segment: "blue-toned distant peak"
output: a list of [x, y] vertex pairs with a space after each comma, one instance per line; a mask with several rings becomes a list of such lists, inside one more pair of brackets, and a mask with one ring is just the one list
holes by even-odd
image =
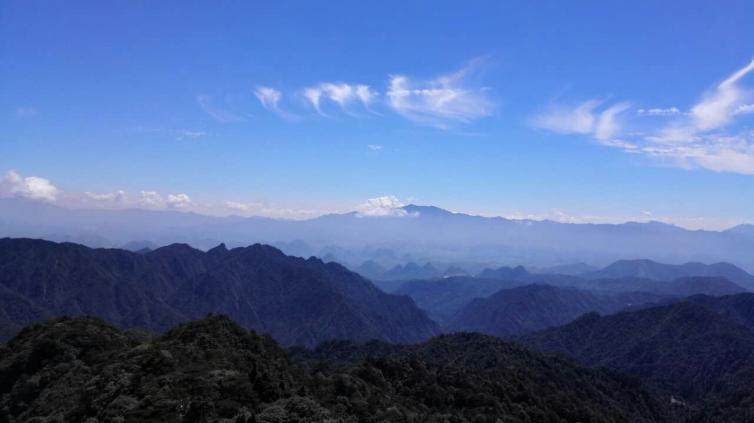
[[725, 232], [737, 234], [749, 235], [753, 235], [754, 237], [754, 224], [741, 224], [726, 230]]
[[411, 204], [402, 207], [402, 209], [409, 213], [413, 213], [426, 216], [447, 216], [455, 214], [444, 209], [434, 206], [426, 206]]

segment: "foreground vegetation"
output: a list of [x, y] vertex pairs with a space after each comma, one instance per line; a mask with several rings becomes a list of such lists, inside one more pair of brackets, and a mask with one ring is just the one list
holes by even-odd
[[[321, 361], [312, 359], [295, 362], [270, 338], [245, 330], [224, 316], [210, 316], [205, 319], [179, 325], [158, 338], [136, 331], [122, 331], [91, 317], [59, 318], [27, 327], [0, 351], [0, 421], [71, 421], [300, 422], [655, 422], [668, 420], [668, 409], [653, 398], [637, 380], [605, 371], [584, 368], [563, 359], [531, 352], [517, 345], [486, 336], [469, 334], [446, 335], [409, 347], [392, 347], [381, 344], [378, 355], [364, 354], [352, 360]], [[329, 347], [338, 351], [347, 344]]]

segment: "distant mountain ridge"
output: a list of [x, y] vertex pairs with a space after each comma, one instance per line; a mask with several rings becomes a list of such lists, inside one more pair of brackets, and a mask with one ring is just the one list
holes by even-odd
[[567, 323], [586, 312], [612, 313], [629, 306], [634, 307], [649, 303], [674, 300], [698, 294], [721, 296], [749, 292], [740, 286], [722, 277], [695, 276], [663, 281], [634, 277], [618, 277], [614, 279], [590, 279], [566, 275], [531, 274], [522, 267], [513, 268], [487, 269], [477, 277], [452, 277], [440, 280], [420, 280], [404, 282], [392, 292], [409, 296], [434, 319], [444, 325], [446, 330], [472, 330], [499, 336], [508, 336]]
[[4, 327], [17, 328], [41, 317], [86, 314], [98, 316], [123, 327], [142, 327], [161, 331], [179, 322], [213, 313], [225, 313], [246, 327], [269, 333], [284, 345], [298, 344], [313, 345], [327, 339], [339, 338], [369, 340], [374, 338], [400, 343], [420, 341], [437, 333], [437, 326], [409, 298], [386, 294], [358, 275], [335, 263], [325, 263], [315, 258], [305, 259], [287, 256], [273, 247], [257, 245], [229, 250], [222, 244], [205, 253], [183, 244], [175, 244], [142, 254], [115, 249], [92, 249], [76, 244], [60, 244], [40, 240], [0, 238], [0, 302]]
[[531, 275], [526, 268], [520, 265], [513, 268], [505, 266], [494, 269], [485, 269], [477, 276], [482, 279], [490, 279], [513, 280], [520, 280]]
[[409, 205], [393, 216], [364, 216], [357, 213], [332, 214], [298, 221], [265, 218], [215, 217], [175, 211], [123, 210], [72, 210], [41, 203], [12, 199], [0, 199], [0, 236], [33, 237], [84, 242], [97, 246], [118, 246], [134, 240], [144, 240], [163, 245], [180, 242], [206, 249], [221, 242], [234, 246], [257, 242], [292, 245], [303, 242], [317, 251], [331, 247], [351, 252], [347, 260], [337, 255], [339, 261], [353, 265], [377, 258], [372, 253], [380, 249], [392, 249], [397, 257], [411, 256], [422, 257], [420, 261], [494, 263], [505, 257], [507, 261], [541, 267], [557, 262], [607, 263], [627, 257], [643, 257], [662, 262], [698, 261], [703, 262], [732, 262], [750, 270], [754, 269], [754, 235], [745, 227], [723, 231], [693, 231], [658, 222], [613, 224], [574, 224], [549, 221], [519, 220], [454, 213], [436, 207]]
[[443, 322], [449, 319], [470, 301], [476, 298], [486, 297], [502, 289], [521, 285], [522, 283], [514, 281], [465, 277], [450, 277], [436, 280], [424, 280], [408, 281], [402, 284], [397, 290], [392, 291], [396, 294], [410, 296], [420, 308], [426, 310], [431, 317], [439, 322]]
[[501, 337], [511, 337], [565, 324], [586, 313], [595, 312], [602, 314], [610, 314], [630, 306], [657, 302], [665, 298], [660, 295], [640, 292], [632, 293], [599, 294], [570, 287], [559, 287], [544, 285], [528, 285], [501, 290], [486, 298], [478, 298], [470, 302], [451, 318], [445, 329], [449, 331], [467, 331], [478, 332]]
[[715, 263], [710, 265], [694, 262], [678, 265], [665, 264], [646, 259], [639, 260], [620, 260], [598, 271], [587, 273], [581, 276], [591, 279], [611, 279], [629, 277], [634, 277], [662, 281], [668, 281], [684, 277], [699, 276], [723, 277], [747, 289], [754, 290], [754, 276], [730, 263]]

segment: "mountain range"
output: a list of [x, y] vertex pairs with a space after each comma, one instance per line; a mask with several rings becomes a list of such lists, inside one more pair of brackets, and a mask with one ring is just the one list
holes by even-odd
[[256, 242], [277, 245], [293, 255], [326, 257], [353, 267], [370, 259], [381, 260], [386, 252], [400, 263], [425, 262], [464, 264], [498, 264], [511, 263], [542, 267], [582, 262], [591, 265], [602, 265], [629, 257], [640, 257], [668, 263], [681, 263], [691, 260], [702, 262], [731, 262], [750, 270], [754, 269], [754, 233], [746, 225], [723, 231], [689, 230], [659, 222], [612, 224], [573, 224], [550, 221], [520, 220], [453, 213], [436, 207], [409, 205], [396, 210], [390, 216], [366, 216], [357, 212], [326, 215], [306, 220], [290, 220], [253, 217], [215, 217], [177, 211], [142, 210], [68, 209], [44, 203], [15, 199], [0, 199], [0, 236], [21, 237], [38, 237], [61, 241], [72, 241], [94, 246], [116, 247], [137, 240], [163, 245], [174, 243], [187, 243], [206, 250], [222, 241], [234, 247]]
[[[505, 324], [497, 329], [492, 329], [493, 323], [475, 323], [464, 328], [500, 335], [518, 333], [524, 326], [536, 330], [552, 325], [565, 323], [583, 313], [591, 311], [614, 312], [624, 307], [680, 298], [700, 294], [719, 296], [747, 292], [744, 288], [722, 277], [684, 277], [669, 281], [655, 280], [633, 277], [621, 277], [614, 279], [589, 279], [577, 276], [563, 275], [530, 274], [521, 266], [514, 268], [506, 267], [482, 272], [480, 277], [452, 277], [440, 279], [405, 281], [391, 292], [409, 296], [434, 319], [444, 325], [455, 325], [445, 329], [459, 328], [458, 323], [451, 323], [464, 308], [466, 318], [479, 322], [490, 319], [494, 314], [514, 313], [506, 318], [514, 320], [548, 322], [547, 325], [521, 326]], [[474, 316], [485, 310], [486, 317]], [[558, 318], [546, 318], [541, 314], [549, 314]], [[514, 304], [520, 305], [514, 310], [509, 307]], [[540, 298], [539, 294], [554, 294]], [[530, 303], [540, 306], [529, 307]]]
[[[261, 244], [229, 249], [223, 243], [205, 252], [180, 243], [154, 249], [147, 245], [133, 245], [139, 252], [21, 238], [0, 238], [0, 327], [7, 344], [0, 344], [0, 421], [55, 420], [161, 420], [270, 422], [293, 421], [493, 421], [504, 416], [508, 421], [705, 422], [751, 422], [754, 399], [754, 295], [738, 284], [749, 281], [747, 272], [726, 263], [669, 265], [643, 260], [622, 261], [579, 275], [532, 273], [522, 267], [504, 267], [480, 273], [488, 278], [463, 276], [403, 282], [395, 294], [385, 293], [363, 277], [334, 262], [288, 256], [276, 248]], [[510, 341], [468, 331], [507, 337]]]
[[116, 249], [91, 249], [81, 245], [38, 240], [0, 238], [0, 321], [5, 339], [24, 325], [45, 317], [64, 315], [95, 315], [122, 327], [138, 327], [163, 331], [179, 322], [204, 316], [208, 313], [225, 313], [244, 326], [268, 333], [284, 345], [298, 344], [311, 345], [332, 338], [362, 339], [381, 339], [393, 342], [416, 342], [437, 333], [437, 325], [407, 297], [386, 294], [358, 275], [335, 263], [325, 263], [316, 258], [305, 259], [287, 256], [273, 247], [258, 245], [228, 250], [223, 244], [205, 252], [180, 244], [175, 244], [142, 254]]
[[545, 283], [553, 285], [579, 286], [586, 289], [607, 290], [640, 290], [653, 289], [632, 287], [624, 283], [606, 282], [605, 281], [635, 281], [640, 285], [644, 281], [667, 282], [684, 278], [701, 276], [726, 279], [742, 288], [754, 290], [754, 275], [730, 263], [721, 262], [708, 265], [703, 263], [693, 262], [678, 265], [662, 263], [647, 259], [619, 260], [601, 269], [593, 270], [582, 273], [566, 273], [530, 272], [523, 266], [511, 267], [505, 266], [494, 269], [485, 269], [477, 276], [484, 279], [496, 279], [522, 281], [534, 283]]
[[[0, 336], [6, 340], [23, 326], [43, 318], [61, 315], [95, 315], [124, 328], [139, 327], [160, 332], [179, 322], [201, 317], [207, 313], [225, 313], [245, 327], [268, 333], [284, 345], [314, 345], [326, 339], [381, 340], [397, 343], [415, 342], [444, 331], [471, 330], [506, 337], [564, 324], [587, 312], [613, 313], [625, 308], [672, 301], [695, 294], [728, 295], [747, 291], [724, 277], [686, 277], [669, 281], [644, 279], [625, 275], [659, 276], [666, 277], [688, 273], [724, 274], [746, 282], [751, 276], [734, 266], [723, 263], [710, 266], [695, 264], [674, 266], [645, 261], [623, 261], [583, 276], [532, 274], [522, 267], [486, 270], [480, 274], [488, 278], [463, 276], [403, 282], [389, 295], [367, 280], [336, 263], [288, 256], [270, 246], [258, 245], [228, 249], [222, 244], [205, 252], [180, 243], [152, 250], [145, 246], [138, 252], [115, 249], [93, 249], [80, 245], [39, 240], [0, 238]], [[647, 268], [665, 270], [654, 273], [645, 272]], [[408, 269], [421, 270], [429, 267], [413, 266]]]

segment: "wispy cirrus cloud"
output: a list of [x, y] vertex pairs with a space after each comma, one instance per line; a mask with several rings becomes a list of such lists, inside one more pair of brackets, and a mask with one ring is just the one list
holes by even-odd
[[285, 110], [281, 107], [282, 93], [278, 90], [274, 88], [265, 86], [258, 86], [254, 92], [255, 95], [264, 108], [276, 114], [280, 117], [287, 120], [297, 120], [298, 116]]
[[359, 107], [365, 111], [371, 111], [370, 106], [378, 95], [370, 86], [363, 84], [354, 84], [325, 82], [314, 86], [305, 88], [302, 92], [303, 96], [318, 113], [324, 116], [328, 116], [323, 110], [323, 100], [331, 102], [338, 106], [341, 111], [353, 116], [358, 116], [354, 107]]
[[740, 80], [754, 69], [754, 59], [748, 65], [736, 71], [717, 86], [714, 90], [704, 95], [701, 101], [694, 105], [691, 109], [694, 127], [700, 131], [715, 129], [728, 124], [733, 118], [736, 107], [741, 106], [747, 94], [739, 84]]
[[469, 80], [471, 75], [479, 68], [481, 60], [473, 60], [456, 72], [436, 77], [427, 81], [416, 80], [404, 75], [394, 75], [390, 77], [389, 84], [386, 96], [389, 107], [401, 115], [415, 122], [446, 129], [451, 123], [466, 123], [490, 116], [494, 109], [494, 104], [489, 95], [489, 90], [485, 87], [474, 86]]
[[618, 119], [618, 115], [627, 110], [631, 107], [631, 103], [626, 101], [616, 103], [601, 111], [597, 120], [594, 130], [594, 136], [599, 140], [603, 141], [612, 139], [617, 134], [621, 131], [622, 125]]
[[147, 133], [160, 134], [173, 137], [175, 139], [180, 141], [187, 140], [196, 140], [204, 137], [208, 135], [205, 131], [185, 128], [174, 128], [142, 126], [135, 126], [134, 130], [141, 133]]
[[281, 92], [271, 87], [260, 86], [255, 89], [255, 95], [263, 106], [267, 109], [275, 112], [279, 111], [279, 103], [282, 97]]
[[547, 110], [542, 113], [535, 116], [532, 120], [534, 126], [554, 132], [564, 134], [589, 134], [593, 132], [596, 120], [594, 110], [602, 103], [598, 100], [588, 100], [574, 106], [550, 105]]
[[632, 107], [630, 102], [618, 102], [602, 108], [604, 102], [596, 99], [590, 99], [574, 106], [556, 105], [550, 105], [547, 110], [531, 119], [534, 126], [557, 133], [591, 135], [598, 140], [608, 140], [621, 130], [621, 125], [618, 119], [618, 115]]
[[634, 116], [663, 116], [668, 118], [656, 125], [648, 125], [635, 122], [626, 129], [625, 125], [617, 124], [616, 117], [629, 108], [629, 103], [619, 102], [597, 113], [598, 104], [593, 100], [586, 101], [573, 108], [549, 109], [534, 120], [536, 126], [558, 133], [576, 133], [589, 135], [600, 144], [630, 153], [643, 155], [682, 168], [700, 168], [720, 172], [754, 174], [754, 131], [741, 127], [731, 127], [737, 119], [754, 111], [751, 91], [744, 86], [742, 81], [754, 71], [754, 59], [700, 96], [700, 100], [689, 108], [690, 113], [683, 113], [676, 107], [665, 109], [639, 109]]
[[637, 110], [637, 115], [642, 116], [677, 116], [683, 113], [676, 107], [670, 107], [668, 108], [653, 108], [645, 109], [641, 108]]
[[[297, 90], [296, 93], [316, 114], [327, 117], [334, 117], [338, 112], [354, 117], [369, 115], [383, 116], [383, 111], [387, 109], [418, 124], [444, 129], [457, 124], [467, 124], [493, 114], [495, 107], [490, 88], [474, 83], [483, 66], [483, 59], [474, 59], [457, 71], [437, 76], [428, 80], [419, 79], [401, 74], [391, 75], [383, 92], [366, 83], [322, 82]], [[290, 112], [284, 110], [279, 106], [284, 94], [275, 88], [259, 86], [255, 92], [255, 96], [266, 109], [283, 117], [290, 117]]]
[[196, 101], [200, 108], [211, 117], [218, 122], [223, 123], [238, 123], [247, 121], [247, 117], [242, 114], [229, 110], [225, 107], [217, 104], [217, 103], [213, 97], [209, 95], [202, 94], [197, 96]]

